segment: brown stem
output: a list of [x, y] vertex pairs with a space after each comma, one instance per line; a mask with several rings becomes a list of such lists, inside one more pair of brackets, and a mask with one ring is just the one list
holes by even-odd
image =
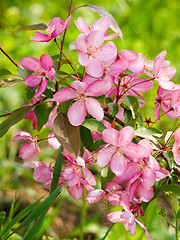
[[18, 67], [18, 65], [7, 53], [3, 50], [1, 46], [0, 47], [0, 51], [2, 51], [5, 56], [17, 67]]
[[74, 71], [77, 76], [79, 81], [81, 81], [81, 80], [78, 74], [75, 69], [71, 63], [67, 58], [66, 55], [65, 55], [60, 47], [57, 42], [55, 38], [54, 41], [59, 49], [61, 53], [69, 64]]
[[117, 118], [112, 116], [111, 114], [104, 112], [104, 116], [113, 120], [114, 119], [116, 119], [114, 120], [122, 126], [125, 127], [125, 123], [120, 120]]

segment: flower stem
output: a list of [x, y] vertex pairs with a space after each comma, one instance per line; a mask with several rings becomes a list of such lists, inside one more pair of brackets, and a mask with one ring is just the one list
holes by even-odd
[[0, 47], [0, 51], [2, 51], [5, 56], [17, 67], [18, 67], [18, 65], [7, 53], [3, 50], [1, 46]]
[[81, 224], [80, 228], [81, 227], [80, 231], [80, 235], [79, 240], [84, 240], [84, 230], [86, 219], [86, 209], [87, 207], [85, 198], [86, 194], [86, 190], [87, 189], [83, 188], [82, 204], [81, 213]]
[[176, 217], [176, 225], [175, 230], [176, 240], [179, 240], [178, 234], [179, 222], [177, 216]]

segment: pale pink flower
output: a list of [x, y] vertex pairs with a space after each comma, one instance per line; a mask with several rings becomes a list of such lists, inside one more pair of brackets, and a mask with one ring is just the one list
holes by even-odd
[[44, 34], [40, 32], [35, 32], [35, 36], [30, 37], [31, 42], [32, 41], [41, 42], [48, 42], [52, 39], [54, 39], [63, 33], [66, 29], [69, 24], [71, 17], [70, 15], [64, 23], [63, 22], [59, 17], [57, 17], [53, 18], [49, 24], [45, 31], [48, 34]]
[[29, 71], [33, 71], [34, 73], [27, 76], [24, 79], [26, 85], [32, 88], [36, 87], [40, 84], [39, 88], [35, 94], [34, 97], [38, 97], [46, 90], [47, 86], [48, 83], [46, 78], [53, 80], [55, 73], [54, 66], [54, 62], [52, 58], [47, 54], [43, 54], [40, 58], [40, 61], [35, 58], [31, 57], [25, 57], [21, 59], [20, 58], [20, 62], [21, 66], [29, 70]]
[[105, 129], [102, 133], [102, 138], [107, 144], [108, 142], [108, 146], [102, 149], [100, 153], [98, 154], [97, 161], [98, 166], [102, 168], [109, 164], [110, 161], [110, 167], [112, 171], [115, 175], [120, 176], [126, 171], [127, 163], [130, 161], [124, 156], [125, 154], [128, 158], [132, 160], [137, 157], [137, 158], [141, 158], [145, 155], [145, 150], [142, 146], [132, 143], [132, 139], [134, 138], [134, 130], [132, 127], [129, 126], [122, 128], [119, 132], [115, 129], [111, 128]]
[[119, 222], [123, 222], [124, 224], [125, 229], [129, 232], [131, 236], [134, 236], [136, 232], [136, 222], [140, 225], [145, 233], [146, 237], [149, 239], [151, 239], [151, 237], [145, 226], [137, 219], [134, 216], [130, 211], [126, 211], [120, 212], [121, 211], [118, 211], [110, 213], [107, 215], [107, 219], [112, 222], [115, 223]]
[[81, 65], [85, 67], [86, 71], [90, 76], [98, 78], [102, 76], [104, 72], [105, 66], [103, 65], [107, 62], [116, 60], [117, 54], [117, 50], [116, 46], [113, 42], [109, 42], [102, 46], [104, 42], [104, 35], [102, 31], [98, 30], [92, 30], [86, 37], [83, 33], [77, 38], [76, 43], [76, 49], [79, 51], [78, 56], [78, 60]]
[[100, 104], [96, 99], [90, 97], [95, 97], [103, 95], [104, 93], [110, 89], [111, 85], [108, 81], [103, 81], [99, 80], [94, 82], [88, 86], [85, 82], [75, 81], [69, 85], [75, 89], [69, 88], [64, 88], [55, 93], [53, 98], [56, 102], [61, 103], [71, 99], [76, 99], [76, 100], [70, 107], [67, 113], [68, 118], [71, 124], [75, 126], [79, 126], [80, 125], [84, 122], [86, 114], [86, 109], [88, 113], [99, 121], [103, 120], [104, 114], [103, 110]]
[[30, 134], [26, 132], [20, 131], [21, 132], [16, 132], [14, 137], [13, 140], [15, 142], [21, 140], [27, 140], [31, 142], [26, 143], [20, 148], [19, 153], [19, 157], [21, 157], [23, 159], [28, 159], [32, 157], [32, 161], [33, 160], [38, 156], [40, 151], [39, 148], [38, 143], [37, 145], [37, 140]]
[[95, 30], [99, 30], [103, 32], [104, 36], [104, 40], [111, 40], [117, 36], [121, 34], [122, 33], [115, 33], [108, 35], [107, 36], [107, 31], [110, 26], [111, 21], [109, 17], [105, 16], [103, 16], [95, 22], [94, 23], [92, 26], [92, 30], [90, 27], [85, 21], [84, 19], [80, 17], [76, 20], [75, 19], [75, 23], [77, 27], [84, 35], [88, 35], [91, 31]]
[[172, 149], [173, 155], [173, 157], [176, 163], [180, 165], [180, 128], [176, 130], [174, 134], [174, 137], [175, 141]]

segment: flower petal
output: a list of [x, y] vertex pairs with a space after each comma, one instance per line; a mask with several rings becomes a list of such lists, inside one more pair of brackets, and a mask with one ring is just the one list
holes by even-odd
[[109, 163], [114, 152], [114, 150], [112, 148], [108, 147], [103, 149], [102, 149], [100, 153], [98, 154], [97, 159], [97, 165], [101, 168], [105, 167]]
[[19, 157], [21, 157], [23, 159], [28, 159], [32, 157], [34, 153], [35, 149], [35, 144], [32, 142], [30, 142], [25, 144], [20, 148], [19, 153]]
[[61, 103], [77, 97], [77, 95], [76, 91], [71, 88], [64, 88], [62, 89], [61, 89], [57, 92], [55, 93], [53, 97], [54, 101], [58, 102], [56, 103]]
[[97, 121], [101, 121], [103, 119], [104, 115], [104, 113], [100, 103], [95, 99], [91, 98], [86, 98], [85, 101], [86, 108], [88, 113], [95, 118], [96, 118]]
[[79, 126], [80, 125], [84, 122], [86, 114], [86, 107], [84, 101], [78, 100], [80, 101], [77, 101], [71, 105], [67, 113], [68, 118], [71, 124], [75, 126]]
[[128, 160], [121, 154], [117, 152], [117, 153], [114, 154], [111, 159], [110, 166], [111, 169], [113, 173], [115, 173], [116, 176], [120, 176], [125, 172], [127, 165]]

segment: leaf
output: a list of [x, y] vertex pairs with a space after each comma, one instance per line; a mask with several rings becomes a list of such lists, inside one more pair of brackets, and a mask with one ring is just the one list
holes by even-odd
[[95, 151], [102, 145], [106, 145], [106, 144], [102, 139], [99, 139], [94, 143], [93, 148], [94, 152]]
[[137, 111], [139, 108], [139, 104], [137, 98], [133, 96], [128, 96], [124, 95], [124, 100], [130, 110], [131, 110], [133, 119], [136, 119], [136, 115]]
[[96, 120], [97, 119], [84, 119], [86, 120], [82, 123], [82, 127], [83, 126], [93, 131], [95, 131], [101, 133], [102, 133], [102, 131], [106, 129], [105, 125], [101, 122]]
[[47, 122], [49, 117], [50, 111], [47, 111], [50, 109], [48, 109], [46, 104], [39, 104], [41, 105], [37, 105], [34, 109], [34, 112], [37, 118], [37, 127], [38, 131], [42, 128], [45, 123], [46, 125], [46, 121]]
[[28, 106], [24, 106], [15, 110], [11, 113], [7, 119], [0, 124], [0, 137], [5, 136], [3, 135], [7, 132], [9, 128], [17, 123], [26, 117], [27, 115], [34, 106], [35, 105], [32, 105]]
[[165, 192], [171, 192], [177, 196], [180, 197], [180, 185], [176, 184], [167, 184], [169, 185], [164, 185], [161, 187], [161, 191], [162, 190]]
[[5, 219], [6, 215], [6, 212], [2, 211], [0, 213], [0, 231], [1, 229], [1, 228]]
[[26, 92], [26, 96], [28, 100], [32, 99], [35, 94], [36, 88], [32, 88], [28, 87]]
[[114, 118], [117, 114], [119, 110], [118, 104], [116, 103], [108, 103], [108, 105], [112, 114], [112, 115]]
[[58, 187], [59, 179], [61, 173], [62, 163], [63, 153], [62, 155], [63, 147], [61, 146], [60, 150], [59, 150], [57, 158], [55, 164], [53, 174], [53, 178], [51, 183], [50, 192], [51, 193]]
[[58, 140], [62, 145], [73, 157], [77, 158], [80, 146], [80, 138], [79, 127], [74, 127], [76, 126], [71, 125], [66, 115], [65, 114], [60, 112], [54, 121], [54, 133], [55, 135]]
[[17, 214], [11, 221], [3, 230], [3, 231], [0, 235], [0, 237], [4, 235], [6, 232], [7, 234], [7, 231], [11, 230], [11, 229], [15, 224], [21, 220], [31, 212], [37, 205], [42, 198], [42, 197], [35, 202], [24, 209]]
[[3, 88], [8, 87], [8, 86], [21, 81], [23, 80], [19, 79], [10, 77], [8, 78], [7, 78], [0, 80], [0, 88]]
[[35, 24], [27, 26], [25, 26], [13, 31], [13, 32], [17, 32], [29, 30], [45, 30], [47, 27], [47, 25], [43, 23], [38, 23], [40, 24]]
[[111, 230], [112, 228], [115, 224], [116, 223], [112, 223], [110, 227], [108, 229], [103, 238], [101, 238], [101, 240], [105, 240], [108, 234]]
[[24, 79], [29, 73], [27, 69], [23, 68], [20, 64], [18, 67], [18, 72], [20, 76]]
[[67, 113], [68, 110], [73, 101], [73, 99], [71, 99], [69, 100], [64, 102], [60, 104], [60, 107], [63, 113]]
[[120, 29], [116, 21], [112, 15], [102, 8], [98, 6], [94, 5], [83, 5], [86, 7], [92, 11], [92, 12], [96, 12], [97, 13], [101, 16], [105, 16], [109, 17], [111, 21], [110, 26], [110, 27], [114, 32], [119, 33], [119, 35], [122, 41], [124, 41], [123, 38], [123, 34]]
[[140, 127], [135, 130], [135, 135], [139, 136], [140, 137], [145, 138], [156, 143], [157, 143], [157, 141], [155, 137], [153, 137], [158, 135], [159, 136], [161, 135], [159, 131], [157, 134], [157, 132], [152, 129], [154, 128], [148, 128]]
[[126, 124], [126, 125], [131, 126], [134, 128], [136, 121], [137, 120], [133, 119], [131, 110], [125, 109], [124, 110], [124, 117]]
[[8, 69], [2, 68], [0, 70], [0, 76], [8, 75], [12, 75], [12, 74]]
[[9, 238], [12, 234], [18, 231], [22, 228], [29, 224], [37, 218], [42, 216], [49, 208], [54, 200], [55, 199], [56, 199], [60, 192], [61, 187], [58, 188], [47, 197], [37, 208], [33, 210], [23, 222], [8, 236], [5, 240]]
[[81, 126], [80, 129], [80, 135], [82, 143], [87, 150], [91, 152], [93, 152], [93, 148], [94, 142], [93, 138], [91, 134], [91, 132], [88, 128]]

